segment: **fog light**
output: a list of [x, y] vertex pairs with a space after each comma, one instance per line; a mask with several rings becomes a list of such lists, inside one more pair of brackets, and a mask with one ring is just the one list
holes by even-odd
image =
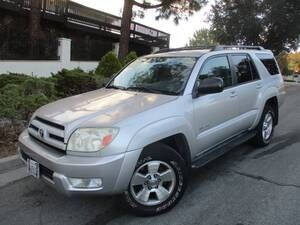
[[102, 179], [100, 178], [68, 178], [69, 181], [73, 188], [98, 188], [102, 187]]

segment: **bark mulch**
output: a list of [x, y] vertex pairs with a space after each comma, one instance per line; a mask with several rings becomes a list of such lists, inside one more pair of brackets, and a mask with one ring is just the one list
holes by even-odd
[[0, 158], [3, 158], [8, 156], [15, 155], [17, 152], [17, 142], [19, 134], [26, 128], [26, 122], [24, 121], [15, 121], [13, 122], [9, 120], [1, 120], [0, 118]]

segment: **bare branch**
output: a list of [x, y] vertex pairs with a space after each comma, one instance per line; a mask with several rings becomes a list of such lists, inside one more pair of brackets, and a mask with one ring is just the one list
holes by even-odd
[[163, 1], [162, 3], [154, 5], [142, 3], [136, 2], [138, 1], [133, 1], [133, 5], [135, 5], [141, 8], [146, 9], [150, 9], [159, 8], [165, 5], [171, 4], [169, 3], [173, 1], [171, 0], [167, 1]]

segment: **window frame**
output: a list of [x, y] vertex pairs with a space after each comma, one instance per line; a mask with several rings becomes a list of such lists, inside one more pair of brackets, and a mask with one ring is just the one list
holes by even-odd
[[195, 82], [193, 90], [193, 94], [195, 93], [197, 86], [197, 81], [198, 81], [201, 74], [200, 74], [207, 62], [212, 59], [221, 57], [225, 57], [227, 59], [229, 68], [231, 73], [230, 72], [232, 79], [232, 81], [231, 86], [225, 87], [224, 90], [229, 89], [233, 87], [234, 87], [234, 80], [235, 78], [233, 76], [233, 72], [231, 67], [230, 60], [228, 56], [228, 54], [224, 53], [220, 54], [219, 54], [211, 56], [205, 59], [205, 60], [202, 64], [198, 72]]
[[[233, 74], [234, 80], [234, 87], [239, 86], [246, 84], [247, 84], [261, 80], [261, 77], [258, 71], [254, 61], [253, 60], [249, 53], [229, 53], [228, 55], [230, 63], [231, 68], [232, 68], [231, 70]], [[233, 62], [233, 60], [232, 56], [245, 56], [247, 57], [249, 61], [248, 62], [251, 74], [252, 80], [242, 83], [238, 83], [236, 72], [234, 68], [235, 66]], [[251, 61], [258, 75], [258, 78], [254, 79], [254, 76], [250, 63]]]

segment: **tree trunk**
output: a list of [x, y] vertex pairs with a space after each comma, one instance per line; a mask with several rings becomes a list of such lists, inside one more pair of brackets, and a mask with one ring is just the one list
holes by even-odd
[[128, 53], [129, 49], [130, 34], [130, 30], [132, 15], [132, 11], [133, 5], [132, 0], [124, 0], [123, 15], [122, 14], [121, 31], [120, 41], [119, 52], [119, 59], [124, 59]]
[[41, 30], [40, 24], [41, 12], [41, 0], [31, 0], [31, 8], [29, 22], [29, 40], [30, 52], [32, 56], [34, 55], [35, 51], [38, 51], [37, 46], [37, 42], [40, 38]]

